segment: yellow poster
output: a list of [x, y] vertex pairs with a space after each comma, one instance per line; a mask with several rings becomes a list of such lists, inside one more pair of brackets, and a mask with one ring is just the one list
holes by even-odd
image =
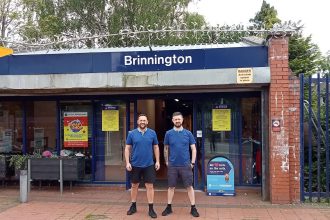
[[231, 131], [231, 109], [223, 109], [213, 108], [212, 111], [212, 130], [215, 131]]
[[102, 110], [102, 131], [119, 131], [119, 110]]

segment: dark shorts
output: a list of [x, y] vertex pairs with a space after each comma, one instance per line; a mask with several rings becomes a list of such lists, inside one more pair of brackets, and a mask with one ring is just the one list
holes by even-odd
[[145, 183], [154, 183], [156, 178], [156, 174], [154, 165], [151, 165], [151, 166], [143, 168], [137, 167], [132, 167], [132, 171], [129, 172], [129, 173], [131, 180], [132, 183], [138, 183], [143, 179]]
[[193, 182], [193, 174], [192, 169], [190, 165], [182, 167], [178, 167], [168, 166], [168, 187], [175, 187], [179, 178], [181, 178], [184, 186], [186, 188], [192, 186]]

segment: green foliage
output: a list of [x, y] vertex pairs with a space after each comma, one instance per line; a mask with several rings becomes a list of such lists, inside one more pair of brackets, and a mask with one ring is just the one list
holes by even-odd
[[328, 51], [327, 55], [322, 57], [320, 61], [320, 65], [321, 71], [324, 76], [326, 75], [330, 76], [330, 51]]
[[[322, 62], [322, 58], [321, 53], [317, 45], [312, 42], [312, 36], [304, 37], [300, 34], [296, 35], [290, 36], [289, 43], [289, 66], [294, 75], [298, 76], [300, 73], [304, 73], [306, 76], [314, 74], [322, 70], [321, 64], [326, 68], [326, 62]], [[252, 23], [254, 28], [259, 28], [264, 27], [267, 29], [271, 29], [275, 23], [281, 22], [281, 20], [277, 17], [277, 13], [276, 9], [265, 1], [263, 1], [260, 11], [256, 15], [253, 19], [249, 19]]]
[[277, 16], [277, 11], [274, 7], [269, 4], [264, 0], [263, 1], [260, 11], [256, 13], [255, 18], [248, 20], [253, 23], [254, 28], [260, 28], [271, 29], [275, 23], [280, 23], [281, 21]]
[[16, 169], [14, 170], [22, 170], [27, 169], [27, 161], [29, 157], [27, 156], [29, 155], [12, 155], [10, 159], [10, 164], [8, 165], [12, 167]]
[[[27, 20], [20, 32], [29, 38], [42, 39], [40, 38], [52, 39], [58, 35], [65, 33], [70, 37], [83, 34], [98, 35], [117, 34], [124, 29], [135, 30], [142, 27], [146, 30], [159, 30], [165, 27], [172, 27], [175, 25], [183, 25], [191, 22], [195, 24], [195, 28], [205, 25], [204, 17], [195, 13], [187, 13], [187, 6], [193, 0], [174, 0], [170, 1], [162, 0], [122, 0], [124, 1], [111, 0], [22, 0], [27, 9], [26, 16]], [[112, 39], [104, 39], [105, 47], [126, 46], [136, 45], [136, 41], [141, 45], [148, 45], [148, 39], [135, 39], [128, 35], [127, 37]], [[186, 38], [179, 39], [176, 35], [175, 37], [168, 34], [167, 39], [159, 38], [162, 44], [176, 44], [189, 43]], [[85, 46], [92, 47], [94, 42], [88, 40]]]
[[43, 157], [39, 154], [34, 153], [33, 155], [20, 155], [22, 154], [15, 155], [11, 155], [9, 166], [10, 166], [17, 170], [22, 170], [27, 169], [27, 160], [31, 158], [39, 158]]
[[306, 76], [311, 75], [317, 73], [320, 69], [321, 53], [318, 47], [318, 46], [313, 43], [312, 44], [312, 40], [311, 36], [305, 38], [300, 35], [295, 35], [290, 37], [289, 44], [289, 65], [292, 71], [296, 76], [300, 73], [304, 73], [305, 75]]

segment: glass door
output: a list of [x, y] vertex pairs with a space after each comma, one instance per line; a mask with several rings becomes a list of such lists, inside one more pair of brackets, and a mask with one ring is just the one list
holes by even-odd
[[[239, 132], [240, 134], [239, 120], [240, 122], [239, 104], [238, 99], [222, 98], [215, 98], [201, 101], [197, 104], [196, 115], [197, 119], [196, 128], [197, 132], [198, 168], [198, 173], [197, 188], [206, 188], [206, 174], [208, 162], [215, 156], [224, 156], [232, 162], [235, 170], [235, 184], [240, 182], [240, 143], [239, 145], [240, 137]], [[229, 115], [227, 118], [228, 122], [226, 122], [229, 127], [225, 128], [221, 127], [215, 128], [215, 124], [212, 124], [213, 110], [219, 105], [226, 108]]]
[[97, 127], [95, 143], [96, 148], [94, 152], [95, 158], [95, 181], [99, 181], [119, 183], [125, 183], [126, 179], [126, 172], [125, 168], [124, 155], [126, 132], [126, 101], [110, 101], [108, 102], [101, 102], [97, 103], [96, 119]]
[[[216, 98], [199, 101], [196, 108], [196, 116], [197, 120], [196, 124], [198, 157], [198, 175], [197, 186], [202, 189], [206, 186], [206, 172], [208, 163], [214, 156], [224, 156], [232, 162], [235, 170], [235, 185], [261, 185], [261, 179], [261, 118], [260, 97], [248, 97], [246, 98]], [[230, 130], [220, 126], [215, 129], [212, 118], [214, 117], [213, 110], [220, 106], [225, 107], [230, 113]], [[198, 136], [198, 133], [203, 134]]]

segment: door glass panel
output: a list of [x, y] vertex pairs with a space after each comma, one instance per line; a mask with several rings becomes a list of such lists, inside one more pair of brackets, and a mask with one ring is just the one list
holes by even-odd
[[22, 153], [23, 149], [23, 123], [22, 125], [23, 117], [23, 110], [22, 103], [18, 102], [0, 102], [0, 153]]
[[[68, 102], [60, 102], [61, 116], [61, 145], [60, 143], [61, 150], [67, 150], [63, 153], [66, 155], [83, 155], [85, 159], [85, 171], [84, 180], [90, 180], [92, 175], [92, 143], [93, 119], [93, 111], [92, 104], [88, 101], [72, 101]], [[70, 121], [75, 120], [74, 117], [79, 117], [79, 120], [87, 122], [87, 142], [84, 137], [79, 137], [77, 142], [70, 142], [74, 139], [70, 136], [68, 141], [67, 137], [71, 135], [65, 136], [64, 131], [65, 126], [64, 125], [64, 120], [68, 120]], [[86, 126], [83, 122], [81, 126]], [[68, 118], [74, 115], [72, 119]], [[78, 124], [74, 124], [78, 126]]]
[[[111, 101], [113, 102], [101, 103], [98, 105], [97, 118], [97, 126], [96, 149], [95, 153], [96, 155], [96, 163], [95, 180], [97, 181], [126, 182], [126, 174], [124, 158], [124, 154], [126, 131], [126, 102], [122, 101]], [[118, 123], [118, 130], [111, 128], [110, 131], [104, 127], [102, 128], [102, 123]], [[105, 106], [112, 108], [109, 117], [105, 117], [104, 113], [102, 118], [102, 111], [109, 111], [109, 109], [105, 109]], [[118, 118], [111, 116], [118, 113]]]
[[40, 154], [47, 150], [57, 154], [56, 149], [56, 105], [56, 101], [36, 101], [32, 102], [28, 102], [26, 105], [27, 127], [27, 152], [30, 154]]
[[[197, 110], [198, 121], [197, 126], [197, 130], [203, 129], [204, 151], [204, 170], [206, 175], [207, 164], [213, 157], [218, 156], [223, 156], [228, 158], [232, 163], [234, 167], [235, 171], [235, 184], [239, 183], [240, 162], [239, 137], [239, 130], [238, 126], [239, 115], [237, 111], [238, 107], [237, 99], [223, 99], [219, 98], [205, 101], [199, 104]], [[213, 131], [212, 126], [212, 109], [215, 105], [219, 105], [223, 104], [227, 105], [230, 110], [231, 114], [231, 131]], [[204, 128], [200, 127], [198, 126], [203, 126]]]
[[242, 169], [242, 180], [243, 184], [261, 184], [261, 115], [260, 98], [242, 98], [241, 102], [242, 110]]

